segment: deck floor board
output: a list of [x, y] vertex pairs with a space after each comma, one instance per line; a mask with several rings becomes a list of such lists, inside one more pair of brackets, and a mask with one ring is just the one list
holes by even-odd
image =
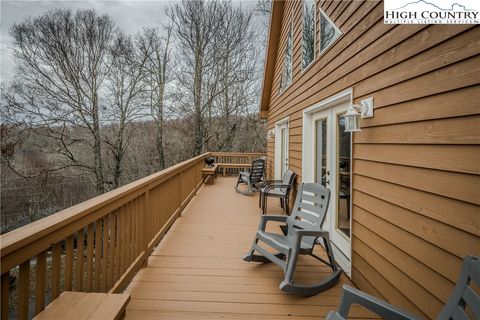
[[[258, 207], [258, 196], [247, 197], [236, 193], [233, 188], [235, 178], [216, 178], [215, 184], [203, 186], [184, 211], [149, 258], [148, 266], [137, 273], [126, 291], [131, 294], [131, 301], [127, 307], [126, 318], [133, 319], [323, 319], [330, 310], [336, 310], [340, 301], [341, 289], [342, 284], [353, 284], [344, 274], [336, 287], [312, 297], [304, 298], [282, 292], [278, 287], [283, 277], [283, 272], [274, 264], [245, 263], [241, 258], [249, 249], [257, 228], [261, 211]], [[329, 275], [329, 269], [308, 257], [300, 257], [296, 277], [299, 283], [317, 281]], [[371, 319], [371, 315], [364, 308], [352, 307], [351, 318]], [[269, 212], [275, 214], [283, 214], [277, 201], [270, 201]], [[273, 224], [268, 227], [272, 230], [278, 230], [278, 225]]]

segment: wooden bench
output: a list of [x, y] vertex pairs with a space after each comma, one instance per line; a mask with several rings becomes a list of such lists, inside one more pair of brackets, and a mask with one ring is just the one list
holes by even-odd
[[226, 169], [231, 168], [243, 169], [252, 167], [251, 166], [251, 164], [241, 163], [218, 163], [219, 169], [220, 167], [222, 171], [222, 175], [225, 176]]
[[210, 167], [206, 167], [202, 169], [202, 177], [205, 177], [205, 183], [209, 184], [213, 184], [215, 179], [216, 179], [219, 165], [218, 164], [214, 164], [214, 165]]
[[106, 320], [110, 319], [112, 320], [123, 319], [125, 316], [125, 310], [130, 298], [129, 294], [86, 293], [80, 292], [75, 292], [65, 291], [33, 319], [39, 320], [76, 319], [87, 319], [91, 320], [98, 319]]

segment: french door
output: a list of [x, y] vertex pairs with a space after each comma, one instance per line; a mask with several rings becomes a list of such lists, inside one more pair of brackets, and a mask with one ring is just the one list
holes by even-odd
[[275, 179], [282, 179], [284, 174], [288, 169], [289, 165], [288, 154], [289, 154], [288, 150], [289, 142], [288, 121], [284, 120], [276, 124], [275, 137]]
[[305, 156], [308, 157], [305, 175], [306, 181], [311, 181], [319, 183], [331, 190], [331, 198], [324, 228], [330, 232], [331, 240], [334, 245], [334, 250], [338, 251], [335, 256], [343, 269], [349, 274], [351, 267], [351, 175], [351, 134], [345, 131], [344, 120], [342, 116], [347, 111], [349, 102], [342, 102], [320, 111], [309, 114], [306, 134], [309, 135], [306, 148], [310, 149]]

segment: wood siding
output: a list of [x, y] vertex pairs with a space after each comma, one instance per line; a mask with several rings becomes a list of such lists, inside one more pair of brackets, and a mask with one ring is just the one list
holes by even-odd
[[[305, 71], [301, 71], [302, 1], [287, 1], [284, 6], [281, 28], [268, 107], [269, 129], [274, 128], [276, 122], [289, 116], [289, 165], [297, 174], [302, 175], [302, 126], [304, 109], [345, 89], [352, 88], [355, 104], [368, 97], [374, 97], [375, 117], [361, 121], [362, 131], [353, 136], [353, 206], [352, 279], [358, 287], [424, 317], [434, 318], [446, 301], [458, 276], [462, 257], [469, 254], [480, 255], [480, 115], [480, 25], [387, 25], [383, 23], [383, 3], [373, 1], [317, 1], [317, 14], [321, 7], [342, 32], [342, 36], [321, 56], [318, 50], [318, 27], [317, 32], [317, 51], [315, 62]], [[294, 36], [293, 83], [282, 95], [278, 94], [286, 38], [290, 20], [293, 19]], [[268, 139], [268, 175], [273, 177], [274, 163], [274, 139]]]

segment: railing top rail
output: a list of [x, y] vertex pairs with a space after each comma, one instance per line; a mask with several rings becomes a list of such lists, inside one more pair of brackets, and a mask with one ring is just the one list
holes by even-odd
[[266, 153], [260, 152], [243, 153], [225, 152], [211, 152], [211, 155], [214, 156], [220, 155], [231, 156], [242, 156], [259, 155], [266, 155]]
[[[143, 178], [106, 193], [93, 198], [49, 216], [24, 226], [0, 236], [0, 257], [3, 257], [22, 247], [27, 246], [37, 240], [60, 229], [65, 226], [82, 218], [95, 211], [112, 204], [116, 201], [141, 190], [146, 187], [160, 183], [168, 178], [198, 162], [200, 160], [209, 156], [208, 152], [193, 158], [189, 159], [166, 169]], [[117, 209], [113, 206], [112, 210]]]

